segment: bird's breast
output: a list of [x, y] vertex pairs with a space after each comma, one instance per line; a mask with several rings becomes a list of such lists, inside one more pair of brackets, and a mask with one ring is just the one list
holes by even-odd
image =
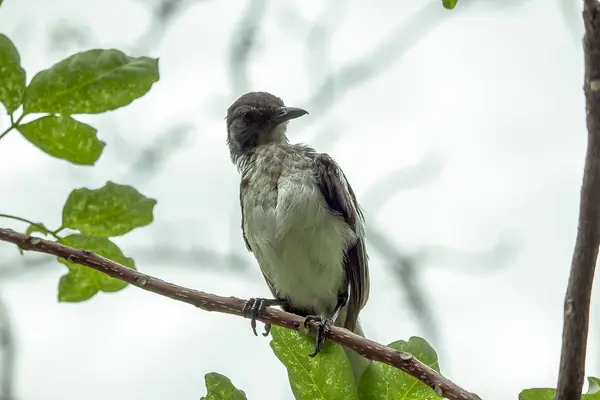
[[[305, 309], [309, 312], [324, 313], [331, 312], [335, 306], [338, 293], [343, 288], [344, 276], [343, 258], [345, 249], [356, 239], [353, 231], [340, 217], [329, 210], [311, 170], [294, 172], [280, 176], [274, 189], [270, 191], [249, 187], [248, 193], [242, 200], [244, 211], [244, 228], [246, 236], [263, 272], [274, 288], [278, 296], [288, 298], [295, 308]], [[258, 196], [248, 194], [260, 192]]]

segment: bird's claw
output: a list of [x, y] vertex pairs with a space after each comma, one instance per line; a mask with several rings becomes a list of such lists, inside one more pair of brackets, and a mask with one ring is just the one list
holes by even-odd
[[303, 323], [304, 327], [308, 329], [308, 322], [315, 322], [317, 325], [316, 339], [315, 350], [312, 354], [309, 354], [310, 357], [314, 357], [321, 352], [325, 340], [325, 336], [328, 334], [333, 323], [332, 319], [319, 315], [310, 315], [305, 318]]
[[[246, 303], [243, 309], [243, 316], [251, 319], [251, 325], [254, 335], [258, 336], [256, 328], [256, 319], [261, 316], [262, 311], [270, 304], [269, 299], [259, 298], [250, 298]], [[271, 328], [271, 324], [265, 324], [264, 329], [266, 331], [261, 335], [268, 336]]]

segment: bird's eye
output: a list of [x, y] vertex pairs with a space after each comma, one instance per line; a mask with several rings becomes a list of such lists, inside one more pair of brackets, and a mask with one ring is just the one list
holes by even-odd
[[249, 123], [253, 122], [254, 120], [254, 114], [250, 112], [245, 112], [242, 114], [242, 118], [244, 122]]

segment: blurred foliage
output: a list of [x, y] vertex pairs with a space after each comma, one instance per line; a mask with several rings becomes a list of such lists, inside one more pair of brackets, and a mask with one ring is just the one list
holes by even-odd
[[64, 18], [62, 18], [57, 21], [49, 31], [47, 36], [48, 42], [48, 47], [49, 51], [63, 54], [73, 52], [88, 47], [88, 44], [93, 42], [94, 38], [89, 26], [80, 21], [75, 21]]
[[456, 6], [458, 2], [458, 0], [442, 0], [444, 8], [450, 9], [454, 9]]
[[[519, 400], [554, 400], [556, 391], [555, 389], [547, 388], [536, 388], [534, 389], [527, 389], [522, 391], [519, 395]], [[588, 381], [589, 387], [587, 393], [582, 395], [581, 398], [583, 400], [600, 400], [600, 379], [593, 377], [588, 377]]]
[[229, 378], [220, 374], [212, 372], [205, 375], [205, 382], [207, 389], [207, 395], [200, 398], [200, 400], [246, 400], [247, 398], [244, 392], [236, 388], [232, 383]]

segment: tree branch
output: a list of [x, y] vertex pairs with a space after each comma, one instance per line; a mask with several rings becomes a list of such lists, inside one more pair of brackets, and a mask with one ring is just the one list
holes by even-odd
[[581, 396], [585, 370], [586, 351], [589, 322], [589, 312], [592, 286], [600, 241], [600, 3], [596, 0], [585, 0], [583, 15], [586, 34], [584, 39], [585, 73], [584, 91], [586, 99], [588, 142], [581, 193], [578, 230], [564, 305], [564, 318], [561, 357], [556, 396], [556, 400], [580, 400]]
[[[176, 300], [190, 304], [207, 311], [213, 311], [240, 316], [244, 316], [243, 312], [246, 301], [233, 297], [224, 297], [179, 286], [125, 267], [89, 251], [76, 249], [54, 242], [18, 233], [10, 229], [0, 228], [0, 241], [10, 242], [25, 250], [49, 254], [66, 259], [71, 262], [81, 264], [138, 287]], [[326, 339], [352, 349], [368, 359], [385, 363], [401, 370], [421, 381], [449, 400], [481, 400], [479, 396], [466, 391], [407, 353], [398, 351], [362, 337], [342, 328], [332, 327]], [[263, 322], [295, 330], [302, 330], [301, 326], [304, 321], [302, 317], [269, 307], [257, 319]], [[310, 332], [314, 335], [317, 327], [314, 323], [309, 323]]]

